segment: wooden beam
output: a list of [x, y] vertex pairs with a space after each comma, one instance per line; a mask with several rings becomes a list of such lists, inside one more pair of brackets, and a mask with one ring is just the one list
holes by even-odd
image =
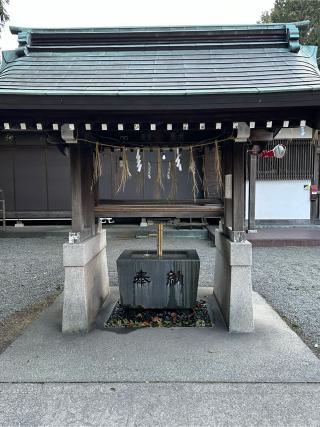
[[[128, 111], [128, 104], [131, 111], [143, 110], [147, 112], [154, 111], [199, 111], [210, 110], [215, 114], [226, 114], [226, 110], [232, 111], [228, 116], [244, 119], [233, 111], [236, 110], [245, 115], [249, 109], [254, 113], [247, 120], [255, 120], [260, 111], [264, 114], [266, 109], [277, 110], [276, 115], [286, 120], [296, 117], [300, 119], [304, 117], [312, 121], [310, 126], [314, 127], [315, 117], [319, 109], [318, 95], [316, 91], [305, 90], [300, 92], [298, 98], [295, 92], [263, 93], [256, 93], [200, 94], [192, 96], [170, 95], [158, 95], [134, 96], [134, 103], [132, 95], [115, 96], [93, 95], [65, 95], [62, 99], [61, 95], [52, 95], [48, 96], [6, 94], [0, 95], [0, 109], [6, 112], [10, 110], [17, 110], [17, 105], [22, 110], [40, 110], [42, 115], [47, 110], [56, 111], [63, 110], [67, 112], [79, 110], [88, 111], [108, 111]], [[310, 116], [306, 116], [308, 106], [310, 110]], [[299, 108], [304, 114], [298, 112]]]
[[156, 201], [152, 204], [134, 203], [132, 200], [131, 202], [117, 203], [109, 203], [97, 205], [94, 210], [97, 217], [119, 217], [123, 218], [132, 217], [174, 218], [220, 218], [223, 212], [223, 207], [221, 204], [209, 205], [179, 204], [167, 204], [159, 203]]
[[256, 189], [256, 184], [257, 162], [257, 156], [249, 153], [248, 157], [249, 163], [249, 188], [248, 201], [249, 199], [248, 208], [248, 230], [255, 230], [256, 226], [255, 221], [255, 211]]

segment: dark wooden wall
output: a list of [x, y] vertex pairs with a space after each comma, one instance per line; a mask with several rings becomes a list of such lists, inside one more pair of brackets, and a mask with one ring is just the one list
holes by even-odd
[[[166, 160], [162, 160], [162, 180], [164, 189], [159, 189], [156, 181], [157, 161], [157, 151], [144, 150], [141, 155], [144, 167], [140, 174], [136, 172], [136, 152], [127, 152], [129, 167], [132, 176], [127, 182], [124, 191], [118, 191], [121, 172], [119, 160], [121, 154], [119, 151], [113, 152], [106, 150], [102, 154], [102, 176], [100, 180], [99, 192], [101, 199], [124, 200], [165, 200], [169, 198], [174, 171], [171, 165], [171, 174], [170, 179], [167, 178], [168, 166], [169, 161], [175, 160], [175, 152], [165, 151]], [[177, 185], [178, 190], [173, 200], [193, 200], [192, 187], [192, 181], [191, 176], [188, 171], [189, 163], [189, 154], [186, 149], [181, 156], [182, 171], [175, 170]], [[199, 174], [202, 172], [202, 156], [199, 152], [194, 154]], [[199, 175], [197, 180], [199, 189], [198, 197], [202, 198], [202, 187]], [[151, 179], [148, 179], [147, 166], [150, 161], [151, 169]]]
[[[70, 218], [71, 212], [71, 199], [70, 174], [68, 150], [64, 150], [63, 144], [57, 144], [57, 140], [43, 133], [30, 132], [26, 133], [16, 132], [17, 133], [0, 134], [0, 189], [4, 189], [8, 214], [8, 218]], [[169, 181], [167, 177], [168, 161], [174, 159], [176, 153], [168, 151], [165, 154], [167, 159], [162, 162], [163, 168], [163, 180], [164, 190], [159, 191], [156, 181], [157, 151], [144, 150], [143, 157], [145, 167], [143, 173], [139, 174], [136, 171], [136, 151], [128, 152], [129, 165], [132, 175], [126, 186], [124, 191], [117, 192], [120, 173], [119, 162], [120, 152], [107, 149], [101, 155], [103, 173], [101, 178], [99, 187], [100, 199], [123, 200], [167, 200], [170, 193], [172, 174]], [[178, 189], [174, 200], [193, 200], [191, 175], [188, 171], [189, 163], [189, 154], [187, 150], [183, 152], [181, 161], [183, 172], [176, 170], [177, 184]], [[202, 151], [193, 153], [200, 176], [202, 173]], [[217, 197], [215, 182], [211, 180], [210, 191], [210, 197]], [[208, 151], [208, 164], [214, 168], [213, 151]], [[147, 178], [147, 161], [151, 163], [151, 179]], [[203, 197], [202, 185], [198, 175], [199, 198]], [[214, 176], [214, 171], [209, 171], [210, 176]]]
[[0, 189], [4, 189], [8, 217], [42, 218], [70, 216], [71, 205], [70, 190], [69, 159], [59, 150], [57, 145], [48, 143], [47, 138], [43, 135], [29, 133], [6, 136], [0, 136]]

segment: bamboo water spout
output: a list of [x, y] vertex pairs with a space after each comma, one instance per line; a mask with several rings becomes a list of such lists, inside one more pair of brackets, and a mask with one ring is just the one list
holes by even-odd
[[163, 223], [161, 223], [157, 225], [157, 253], [158, 257], [162, 257], [163, 253]]

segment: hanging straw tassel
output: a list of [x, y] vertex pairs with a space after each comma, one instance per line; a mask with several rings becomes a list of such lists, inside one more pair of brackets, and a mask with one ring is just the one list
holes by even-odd
[[99, 145], [97, 142], [95, 145], [95, 149], [93, 155], [93, 173], [91, 187], [91, 191], [96, 183], [97, 184], [98, 181], [102, 174], [102, 167], [100, 155]]
[[156, 193], [157, 198], [160, 198], [161, 192], [161, 190], [164, 190], [164, 187], [162, 179], [162, 161], [160, 149], [159, 147], [157, 150], [157, 172], [156, 176], [157, 190], [157, 195]]
[[215, 165], [215, 170], [217, 179], [218, 187], [220, 194], [224, 193], [223, 192], [223, 183], [222, 172], [221, 159], [220, 152], [219, 148], [218, 141], [215, 141], [214, 159]]
[[207, 174], [208, 174], [207, 160], [206, 149], [204, 149], [203, 156], [202, 170], [203, 174], [203, 188], [204, 198], [209, 198], [209, 193], [208, 178]]
[[194, 201], [196, 201], [197, 195], [199, 190], [196, 177], [197, 172], [196, 167], [195, 161], [194, 159], [193, 150], [192, 146], [189, 146], [189, 172], [191, 173], [192, 179], [192, 189], [193, 197]]
[[177, 192], [177, 170], [175, 166], [175, 160], [171, 160], [170, 162], [171, 168], [170, 166], [171, 174], [171, 181], [170, 192], [168, 198], [170, 200], [171, 200], [175, 199]]
[[159, 147], [157, 150], [157, 173], [156, 180], [158, 184], [161, 189], [164, 189], [164, 186], [162, 180], [162, 161], [160, 149]]
[[124, 146], [122, 149], [122, 160], [121, 173], [120, 182], [119, 186], [117, 190], [117, 194], [120, 190], [124, 191], [126, 184], [128, 179], [132, 176], [130, 171], [129, 166], [127, 155], [127, 150]]

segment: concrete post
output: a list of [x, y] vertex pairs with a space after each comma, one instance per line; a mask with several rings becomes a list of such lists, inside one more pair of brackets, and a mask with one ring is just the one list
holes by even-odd
[[247, 241], [237, 242], [232, 242], [229, 238], [225, 236], [221, 230], [216, 230], [215, 235], [216, 253], [214, 283], [214, 294], [230, 332], [251, 332], [254, 330], [253, 317], [252, 288], [251, 274], [252, 256], [252, 247], [251, 243]]
[[63, 246], [63, 261], [65, 269], [64, 299], [63, 312], [62, 332], [88, 332], [94, 323], [97, 314], [109, 293], [109, 284], [106, 249], [106, 230], [99, 230], [97, 234], [91, 237], [86, 240], [71, 244], [66, 242]]

